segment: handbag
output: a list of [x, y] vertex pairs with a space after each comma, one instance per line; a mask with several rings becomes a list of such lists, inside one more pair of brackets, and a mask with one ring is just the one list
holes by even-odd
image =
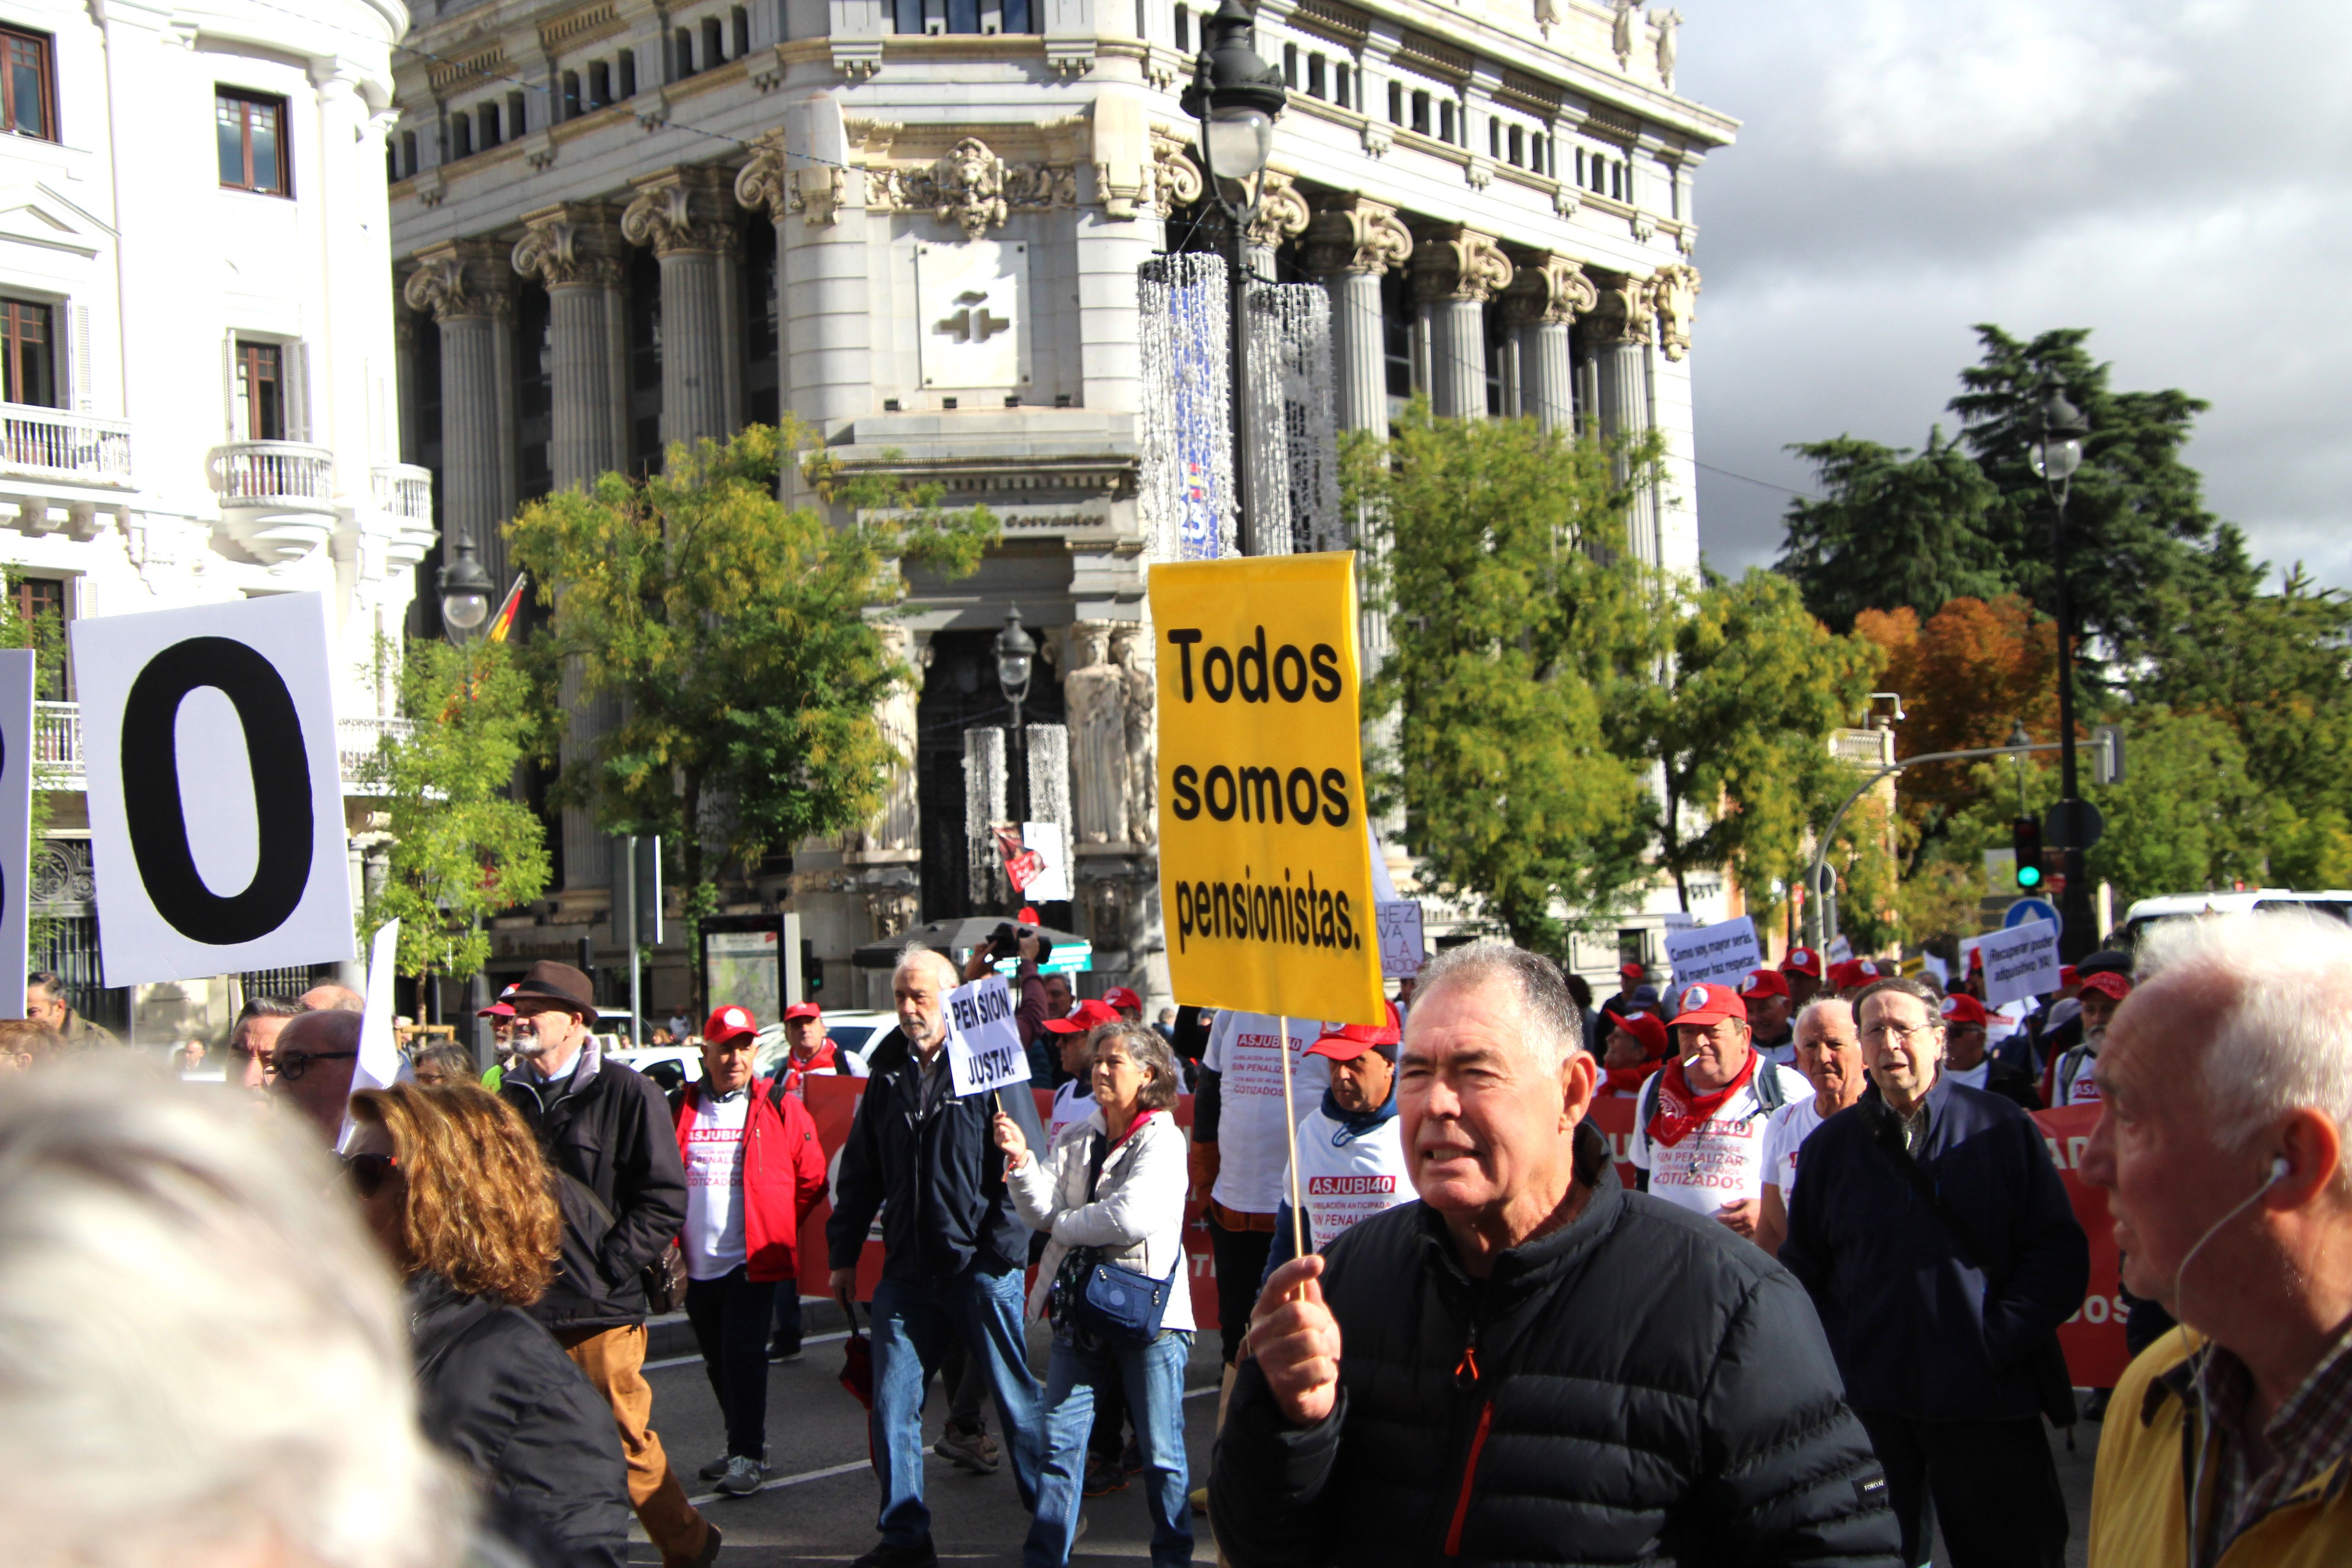
[[[639, 1282], [647, 1300], [648, 1316], [664, 1316], [679, 1310], [684, 1304], [688, 1275], [680, 1240], [673, 1237], [657, 1255], [639, 1270]], [[592, 1187], [566, 1171], [555, 1170], [561, 1191], [573, 1193], [599, 1218], [607, 1235], [615, 1224], [614, 1215]]]
[[[1057, 1330], [1066, 1330], [1112, 1344], [1149, 1345], [1159, 1334], [1176, 1273], [1183, 1268], [1181, 1256], [1167, 1279], [1160, 1279], [1107, 1262], [1102, 1247], [1073, 1247], [1062, 1260], [1048, 1295], [1048, 1318]], [[1108, 1151], [1106, 1141], [1098, 1137], [1091, 1152], [1087, 1189], [1091, 1199]]]

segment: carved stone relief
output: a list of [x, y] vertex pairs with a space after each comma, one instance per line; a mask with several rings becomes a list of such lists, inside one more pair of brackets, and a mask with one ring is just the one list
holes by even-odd
[[1658, 320], [1664, 353], [1669, 361], [1681, 361], [1688, 352], [1696, 314], [1696, 299], [1701, 289], [1700, 276], [1696, 268], [1685, 264], [1675, 264], [1661, 268], [1648, 282], [1648, 299]]
[[1110, 661], [1111, 622], [1078, 621], [1069, 635], [1069, 669], [1061, 682], [1069, 739], [1074, 843], [1099, 844], [1121, 841], [1128, 824], [1127, 695], [1123, 672]]
[[1146, 628], [1132, 623], [1122, 623], [1111, 633], [1111, 658], [1120, 670], [1126, 688], [1125, 723], [1127, 841], [1142, 847], [1157, 845], [1156, 675]]

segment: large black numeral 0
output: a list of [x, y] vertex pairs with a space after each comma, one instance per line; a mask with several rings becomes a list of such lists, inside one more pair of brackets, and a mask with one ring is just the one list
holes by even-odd
[[[301, 902], [314, 855], [311, 786], [299, 718], [286, 683], [268, 659], [243, 642], [208, 637], [186, 639], [153, 656], [134, 681], [124, 707], [120, 748], [127, 830], [149, 899], [166, 922], [190, 940], [213, 945], [238, 944], [264, 936], [282, 923]], [[203, 687], [217, 688], [231, 700], [243, 727], [255, 796], [258, 854], [252, 881], [239, 893], [224, 899], [208, 889], [198, 873], [189, 844], [175, 745], [175, 716], [185, 695]]]

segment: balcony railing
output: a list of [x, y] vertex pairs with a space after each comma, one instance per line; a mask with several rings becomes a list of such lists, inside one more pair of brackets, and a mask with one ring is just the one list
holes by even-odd
[[[51, 786], [78, 790], [85, 774], [81, 717], [78, 703], [44, 701], [36, 703], [35, 768]], [[396, 718], [349, 717], [338, 719], [337, 746], [341, 778], [349, 794], [372, 784], [380, 742], [387, 737], [398, 742], [410, 738], [415, 731], [415, 721]]]
[[226, 507], [316, 510], [331, 506], [333, 499], [333, 453], [327, 447], [280, 440], [232, 443], [214, 449], [209, 459], [213, 487]]
[[372, 471], [373, 490], [377, 510], [429, 530], [432, 521], [431, 472], [425, 468], [408, 464], [378, 465]]
[[103, 419], [66, 410], [16, 404], [0, 404], [0, 461], [11, 474], [49, 479], [126, 486], [132, 484], [129, 424], [124, 421]]

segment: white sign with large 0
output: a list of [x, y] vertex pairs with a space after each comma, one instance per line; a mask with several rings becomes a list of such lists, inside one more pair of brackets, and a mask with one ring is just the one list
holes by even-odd
[[79, 696], [104, 982], [113, 987], [352, 959], [355, 948], [324, 595], [305, 594], [73, 622], [68, 630]]

